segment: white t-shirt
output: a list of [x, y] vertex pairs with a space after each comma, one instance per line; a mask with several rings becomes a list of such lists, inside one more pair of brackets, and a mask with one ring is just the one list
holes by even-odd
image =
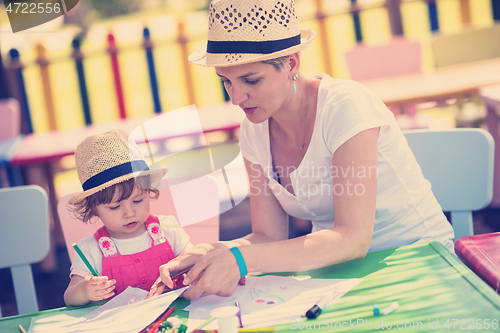
[[[310, 144], [303, 159], [297, 169], [292, 172], [288, 172], [295, 196], [277, 182], [274, 176], [269, 140], [268, 120], [258, 124], [253, 124], [245, 118], [241, 126], [240, 145], [243, 157], [249, 161], [260, 165], [269, 179], [269, 187], [287, 213], [292, 216], [312, 221], [314, 231], [333, 227], [335, 218], [333, 203], [333, 194], [350, 193], [354, 195], [363, 193], [363, 187], [353, 183], [333, 186], [333, 177], [341, 177], [342, 173], [354, 173], [355, 177], [377, 177], [377, 193], [375, 223], [370, 252], [392, 248], [417, 242], [434, 240], [442, 242], [449, 250], [453, 251], [453, 230], [443, 213], [431, 190], [431, 184], [423, 177], [420, 167], [408, 146], [405, 138], [391, 111], [363, 85], [354, 81], [334, 79], [324, 74], [317, 76], [321, 81], [318, 93], [317, 109], [314, 128]], [[346, 170], [342, 170], [332, 164], [332, 154], [345, 142], [360, 132], [380, 126], [378, 141], [378, 170], [372, 169], [366, 170], [354, 164]]]
[[[189, 249], [192, 245], [189, 240], [190, 238], [186, 232], [181, 227], [174, 216], [168, 215], [169, 216], [161, 215], [156, 217], [158, 217], [164, 235], [171, 246], [176, 257], [183, 252]], [[111, 237], [117, 248], [120, 254], [125, 255], [133, 254], [147, 250], [152, 246], [152, 240], [148, 232], [146, 231], [137, 237], [126, 239], [119, 239]], [[94, 268], [98, 274], [102, 274], [102, 253], [94, 236], [93, 235], [85, 238], [79, 241], [78, 245], [89, 262]], [[79, 255], [75, 253], [72, 265], [70, 269], [70, 276], [77, 275], [84, 277], [91, 273]]]

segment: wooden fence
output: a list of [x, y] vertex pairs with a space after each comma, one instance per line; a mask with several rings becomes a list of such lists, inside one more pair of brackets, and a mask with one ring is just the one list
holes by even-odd
[[[9, 81], [13, 96], [21, 102], [24, 133], [72, 128], [95, 123], [157, 112], [164, 112], [191, 104], [200, 106], [218, 103], [227, 98], [220, 83], [213, 70], [191, 65], [187, 60], [188, 54], [203, 44], [206, 37], [206, 13], [195, 13], [178, 18], [170, 26], [175, 32], [175, 37], [155, 39], [149, 27], [143, 27], [142, 40], [133, 45], [120, 46], [116, 37], [116, 31], [110, 30], [104, 47], [97, 51], [85, 52], [82, 40], [75, 38], [72, 42], [70, 52], [64, 56], [51, 57], [43, 44], [37, 45], [35, 61], [24, 62], [18, 50], [12, 48], [6, 61]], [[493, 25], [495, 20], [500, 20], [500, 0], [296, 0], [296, 8], [303, 27], [314, 29], [317, 33], [317, 39], [314, 44], [303, 52], [302, 70], [307, 75], [323, 72], [339, 78], [349, 78], [343, 54], [357, 43], [381, 43], [396, 35], [402, 35], [422, 41], [424, 46], [424, 70], [430, 70], [433, 66], [430, 42], [434, 34], [455, 32], [471, 26], [475, 27]], [[202, 26], [196, 31], [193, 26]]]

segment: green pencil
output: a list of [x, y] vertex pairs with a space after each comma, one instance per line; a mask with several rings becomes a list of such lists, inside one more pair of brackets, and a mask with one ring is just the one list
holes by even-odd
[[87, 259], [81, 250], [75, 242], [72, 246], [76, 251], [86, 265], [87, 267], [94, 276], [98, 276], [97, 272], [95, 270], [88, 261]]

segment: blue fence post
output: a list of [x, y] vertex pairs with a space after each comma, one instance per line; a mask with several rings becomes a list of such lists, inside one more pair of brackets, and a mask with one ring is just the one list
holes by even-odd
[[500, 1], [498, 0], [491, 0], [492, 8], [493, 19], [496, 21], [500, 21]]
[[356, 40], [358, 43], [362, 41], [363, 40], [359, 15], [359, 7], [357, 3], [357, 0], [349, 0], [351, 1], [351, 5], [352, 15], [355, 32]]
[[144, 39], [143, 46], [146, 52], [146, 56], [148, 65], [150, 82], [152, 94], [154, 105], [154, 109], [155, 113], [161, 113], [162, 110], [159, 96], [157, 79], [156, 74], [153, 52], [152, 53], [153, 45], [150, 36], [150, 32], [147, 27], [143, 29], [143, 33]]
[[22, 72], [23, 66], [20, 60], [20, 55], [17, 49], [14, 48], [9, 51], [9, 54], [11, 59], [10, 64], [10, 68], [13, 70], [14, 78], [17, 82], [17, 86], [21, 107], [22, 118], [24, 118], [24, 124], [26, 127], [26, 133], [33, 133], [33, 128], [29, 110], [29, 106]]
[[439, 29], [439, 25], [437, 7], [435, 0], [430, 0], [428, 2], [429, 22], [430, 20], [431, 30], [433, 32], [437, 32]]
[[72, 44], [73, 49], [72, 56], [73, 60], [74, 58], [78, 77], [79, 87], [82, 105], [85, 120], [85, 124], [88, 125], [92, 124], [92, 120], [91, 116], [87, 90], [85, 77], [83, 63], [83, 55], [81, 51], [81, 44], [80, 39], [81, 38], [77, 37], [73, 39]]

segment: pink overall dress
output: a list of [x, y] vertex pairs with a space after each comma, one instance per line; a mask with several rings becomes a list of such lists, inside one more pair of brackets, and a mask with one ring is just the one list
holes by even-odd
[[[148, 291], [159, 276], [159, 266], [166, 263], [176, 257], [170, 244], [164, 236], [160, 225], [159, 220], [156, 216], [150, 215], [145, 223], [146, 228], [148, 233], [152, 239], [152, 246], [148, 249], [138, 253], [127, 255], [121, 255], [118, 251], [115, 245], [104, 226], [99, 229], [95, 232], [94, 236], [98, 243], [103, 256], [102, 263], [102, 269], [103, 275], [116, 280], [115, 291], [117, 295], [123, 291], [129, 286], [139, 288]], [[182, 287], [183, 278], [181, 277], [174, 280], [174, 287]]]

